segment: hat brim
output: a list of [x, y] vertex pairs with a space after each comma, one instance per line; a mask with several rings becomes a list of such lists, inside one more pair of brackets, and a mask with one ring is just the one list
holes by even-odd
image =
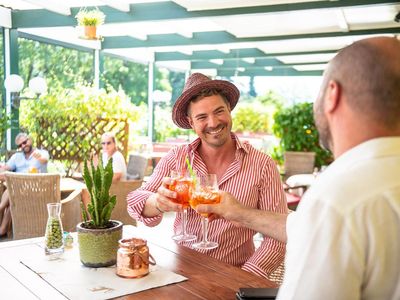
[[240, 96], [240, 93], [236, 86], [228, 81], [220, 80], [210, 80], [196, 85], [190, 88], [183, 92], [181, 96], [177, 99], [174, 105], [172, 113], [172, 117], [173, 121], [178, 127], [186, 129], [190, 129], [191, 127], [187, 117], [187, 109], [190, 101], [194, 96], [198, 94], [204, 89], [216, 89], [221, 91], [221, 92], [227, 99], [230, 104], [230, 109], [233, 110], [237, 103]]

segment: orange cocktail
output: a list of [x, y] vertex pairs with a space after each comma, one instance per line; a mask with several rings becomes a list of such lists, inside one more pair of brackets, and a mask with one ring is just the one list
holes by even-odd
[[175, 179], [175, 180], [173, 184], [169, 185], [169, 189], [176, 192], [178, 196], [174, 199], [171, 200], [174, 202], [180, 204], [186, 209], [189, 205], [190, 195], [190, 191], [192, 187], [193, 183], [192, 179], [188, 178], [181, 178], [183, 177]]
[[[194, 191], [190, 200], [190, 206], [194, 209], [200, 204], [216, 204], [220, 203], [221, 199], [221, 194], [217, 191], [215, 191], [205, 190], [204, 189], [200, 191]], [[209, 217], [209, 213], [202, 213], [201, 215], [206, 218]]]

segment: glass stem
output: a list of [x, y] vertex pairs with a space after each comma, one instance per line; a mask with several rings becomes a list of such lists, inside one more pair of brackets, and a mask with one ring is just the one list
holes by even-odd
[[188, 209], [184, 208], [182, 214], [183, 214], [182, 217], [182, 235], [185, 236], [186, 236], [186, 232], [187, 218], [187, 210]]
[[203, 242], [206, 243], [208, 242], [208, 218], [202, 217], [203, 231]]

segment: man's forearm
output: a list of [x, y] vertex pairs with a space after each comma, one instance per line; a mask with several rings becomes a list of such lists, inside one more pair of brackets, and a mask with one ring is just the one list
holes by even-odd
[[232, 221], [239, 223], [241, 226], [249, 228], [282, 242], [286, 243], [287, 239], [286, 232], [286, 226], [287, 214], [281, 214], [268, 211], [260, 210], [246, 207], [242, 207], [240, 212], [236, 212], [233, 216]]

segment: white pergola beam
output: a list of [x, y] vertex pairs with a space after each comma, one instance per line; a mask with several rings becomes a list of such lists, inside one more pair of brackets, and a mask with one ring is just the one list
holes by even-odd
[[184, 31], [180, 31], [176, 33], [186, 38], [191, 39], [193, 38], [193, 32]]
[[129, 3], [124, 3], [117, 0], [101, 0], [101, 2], [102, 2], [108, 6], [120, 11], [124, 12], [128, 12], [130, 11], [130, 7]]
[[134, 33], [130, 33], [129, 36], [130, 36], [137, 39], [144, 41], [145, 41], [149, 38], [148, 37], [146, 34]]
[[7, 8], [1, 7], [0, 5], [0, 27], [11, 28], [12, 26], [11, 14], [11, 10]]
[[342, 9], [336, 9], [335, 12], [336, 18], [339, 26], [343, 33], [344, 32], [349, 32], [349, 26], [345, 17], [344, 13]]
[[64, 5], [61, 1], [57, 1], [53, 0], [52, 1], [46, 0], [24, 0], [24, 1], [42, 8], [51, 11], [64, 15], [68, 16], [71, 15], [71, 11], [69, 6]]

